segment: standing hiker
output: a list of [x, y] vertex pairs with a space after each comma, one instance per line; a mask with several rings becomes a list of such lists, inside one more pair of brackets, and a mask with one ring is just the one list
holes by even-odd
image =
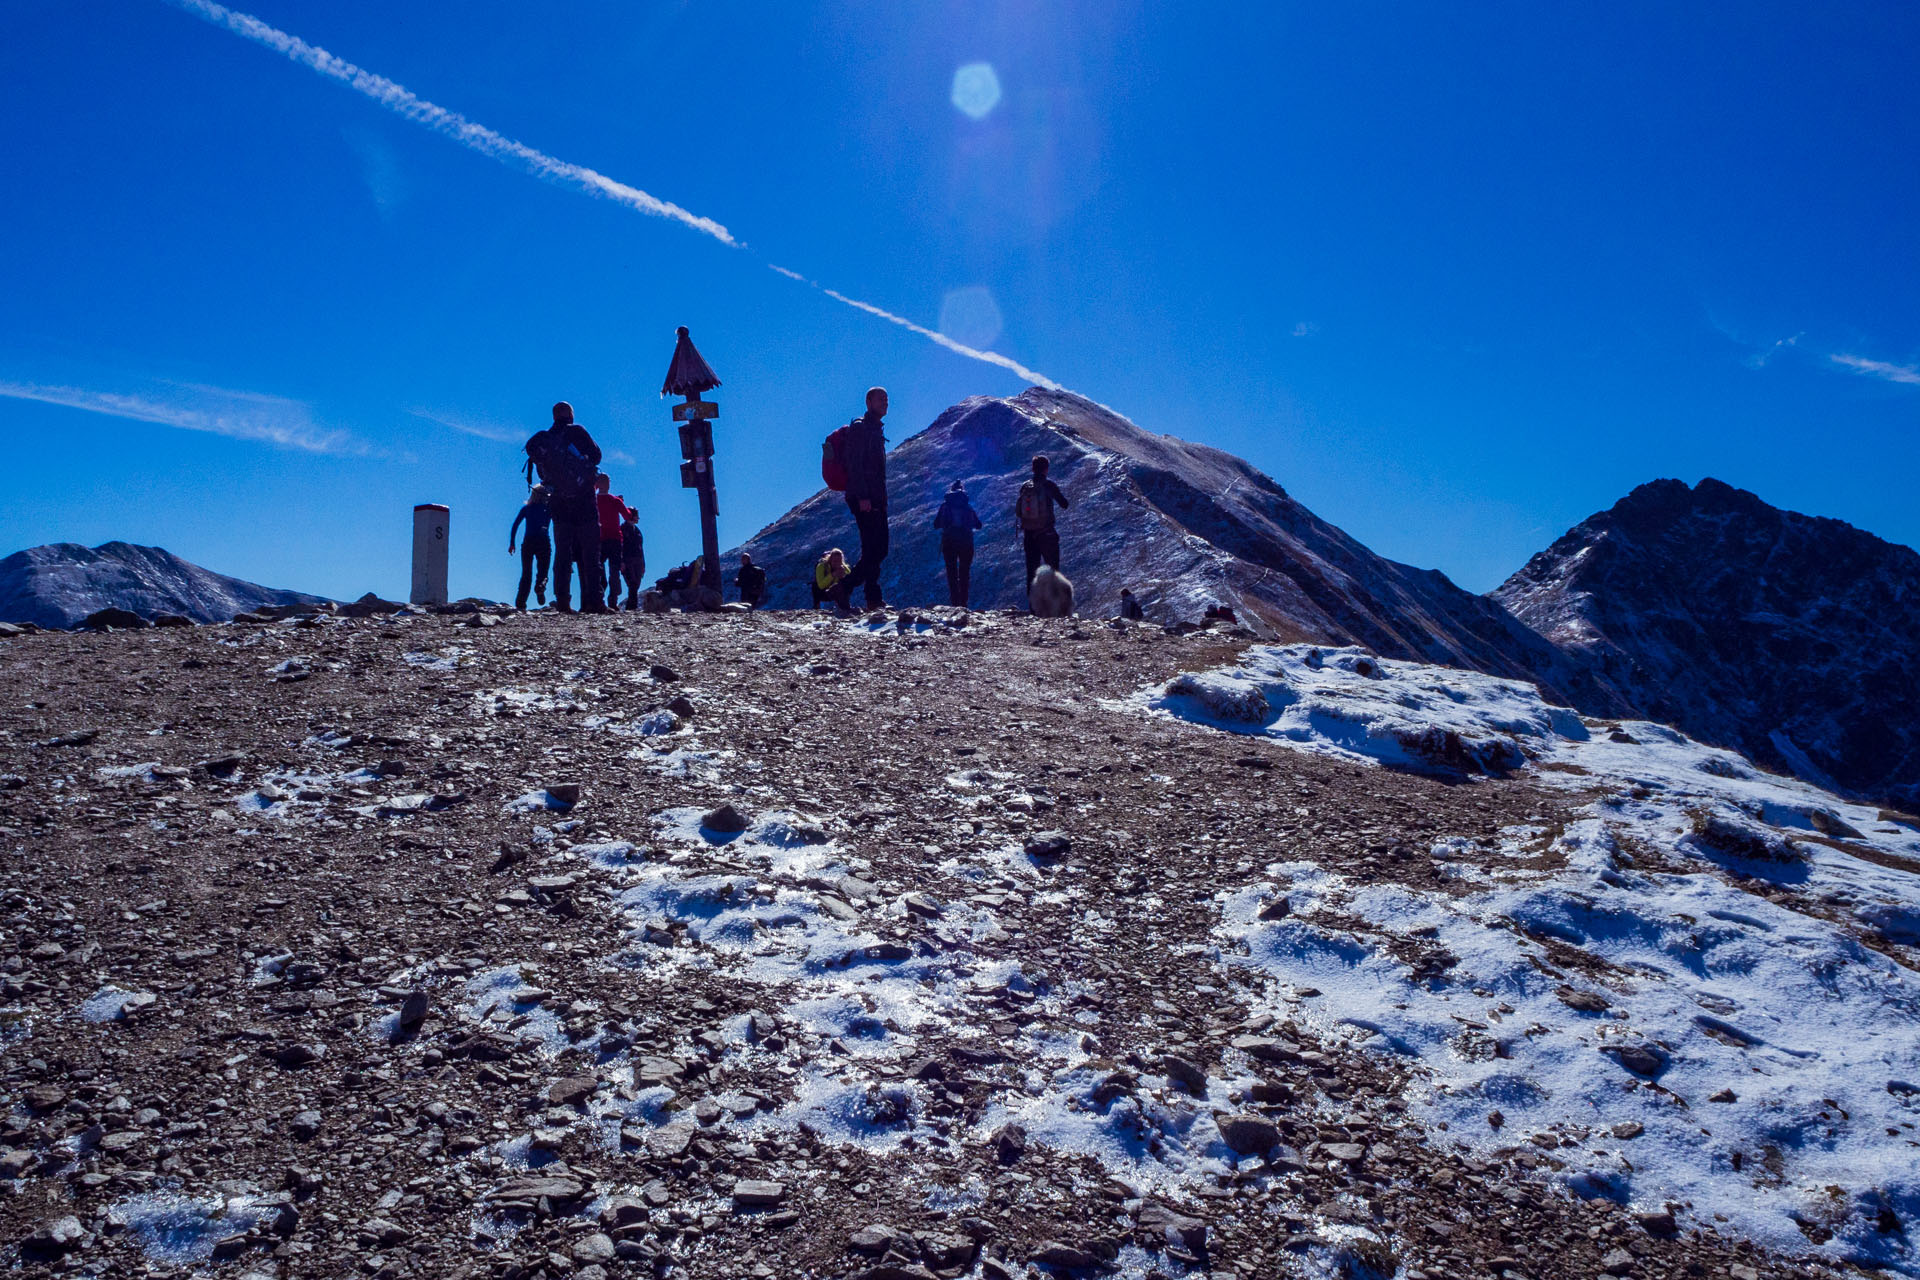
[[970, 568], [974, 553], [973, 531], [982, 527], [982, 521], [971, 506], [962, 481], [955, 480], [934, 518], [933, 525], [941, 533], [941, 548], [948, 584], [950, 605], [964, 608], [968, 606], [970, 594]]
[[539, 604], [544, 605], [552, 551], [549, 529], [551, 516], [548, 504], [548, 490], [544, 484], [536, 484], [531, 491], [527, 502], [520, 510], [510, 528], [508, 552], [511, 556], [515, 550], [515, 540], [523, 521], [525, 525], [525, 536], [521, 546], [522, 566], [514, 608], [525, 611], [531, 586]]
[[618, 609], [620, 602], [620, 586], [625, 553], [622, 524], [629, 515], [637, 516], [637, 512], [627, 506], [621, 496], [610, 494], [610, 478], [603, 473], [595, 477], [596, 508], [598, 533], [598, 557], [604, 568], [606, 583], [606, 604], [609, 609]]
[[849, 598], [854, 585], [864, 587], [866, 608], [875, 609], [884, 606], [880, 577], [882, 564], [889, 549], [886, 476], [886, 443], [882, 422], [890, 404], [884, 387], [872, 387], [866, 394], [866, 413], [834, 435], [842, 440], [841, 452], [845, 470], [844, 492], [860, 538], [859, 558], [842, 584]]
[[572, 405], [563, 401], [552, 406], [553, 426], [536, 433], [526, 442], [529, 480], [536, 469], [542, 484], [547, 488], [554, 535], [554, 606], [560, 612], [572, 612], [569, 596], [572, 570], [577, 564], [581, 583], [581, 612], [602, 613], [607, 611], [602, 597], [604, 586], [599, 566], [599, 523], [593, 482], [602, 454], [592, 436], [574, 420]]
[[1032, 460], [1032, 478], [1021, 486], [1016, 499], [1014, 513], [1024, 544], [1027, 586], [1030, 591], [1037, 570], [1043, 562], [1056, 570], [1060, 568], [1059, 539], [1055, 524], [1054, 504], [1065, 510], [1070, 505], [1057, 484], [1048, 478], [1049, 460], [1045, 455], [1036, 455]]
[[629, 508], [624, 518], [621, 532], [623, 556], [622, 565], [628, 586], [626, 607], [629, 611], [640, 609], [639, 593], [645, 570], [644, 544], [642, 534], [637, 523], [637, 512]]
[[751, 554], [742, 550], [740, 554], [739, 568], [734, 582], [739, 591], [741, 601], [751, 609], [756, 609], [765, 596], [766, 571], [752, 561]]

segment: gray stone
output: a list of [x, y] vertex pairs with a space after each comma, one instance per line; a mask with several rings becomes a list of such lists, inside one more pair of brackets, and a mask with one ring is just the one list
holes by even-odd
[[1196, 1255], [1205, 1251], [1207, 1227], [1204, 1221], [1181, 1213], [1157, 1201], [1149, 1200], [1142, 1205], [1136, 1221], [1141, 1229], [1160, 1235], [1169, 1244], [1177, 1245]]
[[779, 1182], [750, 1179], [744, 1179], [736, 1182], [732, 1194], [734, 1205], [744, 1208], [764, 1208], [779, 1204], [785, 1197], [785, 1185]]
[[1261, 1154], [1271, 1149], [1280, 1140], [1277, 1126], [1271, 1121], [1257, 1115], [1242, 1113], [1218, 1117], [1217, 1124], [1222, 1137], [1230, 1149], [1241, 1155]]
[[699, 824], [703, 830], [723, 834], [737, 834], [746, 831], [751, 824], [749, 819], [729, 802], [703, 814]]
[[1207, 1076], [1204, 1068], [1184, 1058], [1169, 1054], [1161, 1058], [1162, 1070], [1169, 1080], [1191, 1095], [1198, 1097], [1205, 1097]]
[[575, 1242], [572, 1248], [572, 1254], [575, 1261], [584, 1264], [602, 1263], [612, 1261], [615, 1256], [615, 1246], [613, 1241], [606, 1233], [594, 1232]]

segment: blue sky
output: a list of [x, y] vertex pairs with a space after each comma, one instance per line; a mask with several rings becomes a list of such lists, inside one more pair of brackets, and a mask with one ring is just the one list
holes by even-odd
[[[1716, 476], [1784, 505], [1920, 544], [1920, 236], [1920, 10], [1910, 5], [1142, 5], [1127, 3], [518, 4], [259, 0], [243, 11], [552, 160], [584, 167], [723, 226], [733, 241], [475, 151], [358, 91], [164, 0], [9, 0], [0, 30], [0, 439], [0, 551], [51, 541], [158, 543], [225, 573], [342, 596], [405, 592], [411, 504], [452, 505], [455, 593], [510, 594], [504, 532], [522, 496], [518, 443], [565, 397], [609, 451], [616, 485], [642, 512], [654, 569], [697, 553], [697, 518], [658, 385], [681, 323], [724, 378], [717, 437], [723, 542], [740, 540], [818, 487], [818, 443], [877, 381], [892, 389], [896, 441], [965, 395], [1016, 393], [1024, 379], [846, 305], [768, 265], [1006, 356], [1156, 429], [1236, 451], [1378, 551], [1487, 590], [1570, 525], [1654, 476]], [[978, 118], [954, 105], [956, 71], [986, 63], [1000, 94]]]

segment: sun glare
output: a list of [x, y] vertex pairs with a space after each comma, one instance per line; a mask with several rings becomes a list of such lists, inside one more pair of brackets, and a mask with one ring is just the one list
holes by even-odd
[[993, 67], [984, 61], [959, 66], [954, 75], [951, 92], [952, 105], [972, 119], [981, 120], [992, 112], [1002, 96], [1000, 83]]

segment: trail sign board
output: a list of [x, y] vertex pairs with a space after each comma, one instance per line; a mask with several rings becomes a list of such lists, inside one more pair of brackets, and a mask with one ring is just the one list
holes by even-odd
[[678, 422], [717, 418], [719, 411], [718, 402], [704, 401], [690, 401], [671, 406], [673, 421]]

